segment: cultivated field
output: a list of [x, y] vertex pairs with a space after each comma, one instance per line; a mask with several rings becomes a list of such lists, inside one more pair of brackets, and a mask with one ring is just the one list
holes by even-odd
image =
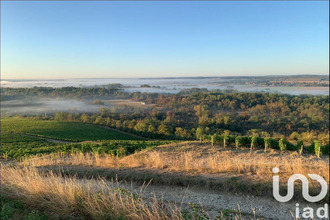
[[17, 118], [5, 118], [1, 120], [1, 132], [12, 132], [16, 133], [33, 135], [50, 138], [77, 142], [78, 141], [84, 141], [91, 140], [89, 141], [110, 140], [139, 140], [139, 138], [111, 130], [106, 128], [88, 124], [76, 122], [60, 122], [52, 120], [40, 120]]
[[[305, 151], [300, 155], [298, 148], [282, 151], [278, 147], [265, 149], [260, 145], [252, 149], [247, 145], [229, 141], [225, 146], [220, 141], [212, 144], [207, 136], [202, 143], [198, 141], [137, 140], [138, 137], [94, 125], [74, 122], [65, 122], [21, 119], [23, 118], [6, 118], [1, 120], [1, 175], [1, 199], [2, 203], [1, 218], [6, 219], [148, 219], [269, 219], [295, 219], [291, 216], [297, 200], [301, 205], [305, 204], [301, 196], [301, 184], [296, 183], [294, 200], [285, 206], [280, 206], [272, 196], [272, 167], [279, 167], [281, 179], [285, 180], [294, 173], [319, 173], [329, 184], [329, 159], [327, 155], [317, 157], [313, 152]], [[310, 186], [310, 194], [318, 194], [319, 185], [313, 182]], [[280, 190], [282, 194], [286, 194], [286, 182], [282, 180]]]

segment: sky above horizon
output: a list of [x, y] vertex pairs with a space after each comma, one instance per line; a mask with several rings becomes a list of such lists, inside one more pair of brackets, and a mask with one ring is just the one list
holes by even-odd
[[1, 2], [1, 79], [59, 78], [132, 77], [170, 77], [203, 76], [272, 75], [313, 74], [329, 74], [329, 1], [254, 1], [250, 2], [236, 1], [232, 2], [224, 1], [167, 1], [163, 2], [105, 1], [95, 2], [87, 1], [53, 2], [40, 1], [26, 2], [21, 1], [11, 2]]

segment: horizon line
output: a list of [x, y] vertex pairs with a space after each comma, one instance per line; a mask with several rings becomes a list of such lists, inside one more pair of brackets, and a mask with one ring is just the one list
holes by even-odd
[[283, 77], [288, 76], [286, 77], [299, 76], [329, 76], [329, 73], [325, 73], [323, 74], [285, 74], [287, 75], [282, 74], [258, 75], [236, 75], [232, 76], [228, 75], [218, 76], [179, 76], [177, 77], [173, 76], [165, 77], [167, 76], [151, 77], [87, 77], [59, 78], [8, 78], [4, 79], [0, 78], [0, 81], [15, 80], [57, 80], [78, 79], [169, 79], [173, 79], [196, 78], [214, 78], [243, 77]]

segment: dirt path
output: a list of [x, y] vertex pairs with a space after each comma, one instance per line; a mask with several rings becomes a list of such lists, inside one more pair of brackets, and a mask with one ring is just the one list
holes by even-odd
[[[248, 195], [239, 195], [225, 192], [206, 190], [202, 188], [192, 188], [173, 186], [165, 186], [146, 184], [148, 186], [141, 187], [142, 184], [120, 182], [114, 183], [108, 180], [109, 186], [120, 187], [140, 195], [142, 191], [142, 197], [146, 199], [156, 196], [161, 201], [174, 203], [183, 210], [187, 210], [193, 212], [192, 206], [199, 207], [197, 210], [204, 210], [208, 215], [210, 220], [215, 220], [219, 216], [221, 211], [229, 213], [229, 212], [233, 213], [238, 212], [239, 219], [254, 220], [293, 220], [292, 215], [295, 215], [296, 202], [280, 203], [271, 197], [267, 198]], [[300, 210], [306, 207], [311, 207], [315, 210], [319, 207], [309, 203], [309, 204], [300, 202]], [[91, 179], [84, 179], [80, 179], [82, 184], [88, 183]], [[233, 214], [231, 219], [236, 219]]]
[[[261, 217], [263, 219], [272, 219], [285, 220], [294, 219], [290, 213], [295, 213], [295, 202], [287, 203], [282, 203], [278, 202], [272, 198], [263, 198], [245, 195], [239, 195], [223, 192], [217, 192], [200, 189], [192, 189], [173, 186], [162, 186], [164, 187], [150, 185], [146, 189], [145, 193], [150, 195], [154, 193], [159, 197], [165, 200], [175, 202], [179, 204], [182, 202], [185, 208], [192, 204], [201, 205], [205, 211], [209, 214], [211, 219], [215, 219], [219, 215], [219, 211], [224, 210], [238, 210], [238, 208], [244, 217], [245, 215], [247, 220], [254, 216]], [[300, 204], [301, 207], [306, 207], [308, 204]]]
[[[137, 170], [126, 169], [122, 170], [100, 169], [96, 170], [90, 167], [72, 166], [47, 166], [38, 168], [44, 171], [59, 171], [63, 174], [71, 176], [74, 175], [79, 178], [84, 182], [90, 179], [96, 179], [100, 176], [106, 179], [110, 182], [111, 179], [117, 179], [121, 186], [130, 190], [140, 191], [142, 184], [152, 180], [150, 185], [145, 189], [144, 194], [146, 197], [150, 197], [154, 194], [165, 201], [171, 201], [186, 209], [190, 210], [191, 204], [200, 205], [210, 215], [210, 219], [214, 219], [219, 215], [219, 211], [226, 210], [227, 212], [231, 210], [239, 210], [245, 217], [242, 219], [251, 219], [254, 215], [263, 219], [270, 219], [287, 220], [294, 219], [291, 214], [295, 215], [296, 201], [285, 203], [281, 203], [275, 200], [271, 194], [259, 196], [255, 196], [246, 191], [245, 193], [241, 193], [229, 192], [221, 188], [211, 188], [207, 185], [211, 183], [204, 180], [203, 184], [194, 185], [194, 181], [202, 182], [201, 177], [193, 177], [189, 179], [185, 178], [181, 175], [174, 176], [159, 174], [155, 175]], [[301, 213], [303, 208], [308, 207], [316, 208], [317, 206], [313, 204], [307, 204], [302, 201], [299, 201]], [[180, 178], [181, 183], [176, 182]]]

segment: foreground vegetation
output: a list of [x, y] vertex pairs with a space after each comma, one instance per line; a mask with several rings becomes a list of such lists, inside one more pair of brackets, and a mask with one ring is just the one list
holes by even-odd
[[[136, 220], [140, 219], [153, 220], [175, 220], [191, 219], [206, 220], [210, 218], [204, 210], [195, 205], [186, 208], [179, 204], [175, 204], [153, 195], [144, 195], [142, 186], [141, 190], [128, 189], [117, 182], [108, 182], [101, 178], [86, 180], [81, 180], [74, 177], [66, 177], [52, 173], [43, 173], [32, 167], [11, 167], [4, 165], [0, 167], [3, 177], [1, 180], [1, 194], [7, 198], [2, 206], [1, 215], [6, 217], [2, 219], [14, 219], [18, 217], [32, 220], [43, 219], [50, 219], [44, 215], [39, 215], [41, 209], [44, 214], [51, 214], [51, 219], [128, 219]], [[213, 219], [243, 219], [242, 214], [237, 211], [226, 210], [224, 211], [219, 211], [219, 215]], [[31, 212], [23, 211], [22, 207], [38, 207], [38, 209]], [[11, 211], [13, 200], [17, 201], [14, 206], [15, 210], [20, 212], [13, 214]], [[259, 219], [255, 217], [245, 219]]]
[[13, 220], [17, 219], [32, 220], [45, 220], [50, 219], [49, 217], [42, 212], [27, 205], [20, 200], [8, 198], [1, 195], [0, 198], [0, 219], [5, 220]]
[[[25, 206], [30, 207], [23, 213], [21, 209], [22, 216], [35, 216], [28, 219], [42, 219], [46, 216], [52, 216], [52, 218], [105, 219], [197, 219], [201, 220], [214, 219], [259, 219], [254, 216], [247, 216], [237, 211], [219, 210], [219, 215], [210, 218], [207, 212], [195, 204], [187, 205], [187, 203], [174, 203], [152, 194], [144, 193], [144, 185], [148, 183], [174, 186], [195, 187], [212, 190], [272, 198], [271, 180], [273, 167], [278, 166], [280, 170], [281, 179], [287, 178], [294, 173], [316, 173], [324, 177], [329, 184], [329, 158], [325, 156], [320, 158], [311, 155], [305, 156], [300, 155], [296, 152], [282, 152], [271, 149], [266, 152], [256, 149], [214, 147], [207, 143], [202, 144], [196, 142], [173, 143], [143, 150], [127, 156], [117, 157], [108, 154], [73, 152], [53, 154], [28, 158], [16, 164], [1, 165], [1, 193], [9, 204], [2, 207], [7, 216], [12, 216], [11, 207], [18, 207], [10, 201], [17, 200], [23, 202]], [[319, 184], [310, 183], [310, 193], [316, 195], [319, 191]], [[142, 188], [137, 188], [125, 183], [132, 181], [136, 184], [140, 183]], [[282, 184], [281, 191], [285, 193], [286, 183]], [[299, 200], [300, 193], [296, 193], [294, 199]], [[298, 185], [294, 190], [301, 192]]]
[[140, 195], [130, 192], [115, 185], [112, 186], [101, 180], [91, 180], [84, 183], [75, 178], [69, 178], [57, 176], [53, 174], [42, 175], [36, 170], [32, 168], [17, 168], [1, 167], [2, 178], [1, 185], [2, 194], [12, 198], [21, 199], [30, 205], [45, 209], [53, 213], [59, 217], [78, 217], [90, 219], [155, 219], [183, 219], [181, 213], [178, 208], [169, 204], [166, 208], [158, 205], [159, 201], [155, 197], [144, 201]]
[[[40, 167], [54, 166], [69, 167], [73, 166], [78, 167], [70, 174], [78, 174], [85, 175], [83, 167], [106, 168], [129, 168], [133, 170], [130, 174], [122, 176], [128, 180], [139, 180], [139, 175], [143, 182], [151, 179], [155, 182], [160, 181], [164, 184], [172, 184], [176, 181], [179, 185], [184, 183], [193, 185], [198, 183], [201, 179], [194, 183], [189, 181], [189, 174], [199, 175], [206, 174], [219, 174], [219, 185], [209, 185], [210, 189], [225, 190], [240, 192], [249, 192], [255, 195], [271, 196], [272, 167], [276, 167], [280, 168], [282, 178], [287, 178], [295, 173], [300, 173], [306, 175], [309, 173], [316, 173], [324, 177], [329, 183], [329, 158], [326, 156], [321, 159], [314, 156], [301, 156], [297, 153], [288, 152], [284, 153], [274, 150], [266, 152], [258, 150], [253, 150], [217, 148], [213, 147], [209, 144], [204, 144], [187, 142], [185, 143], [174, 143], [143, 151], [124, 157], [115, 157], [110, 155], [88, 154], [76, 154], [60, 155], [40, 158], [38, 157], [24, 162], [23, 164]], [[150, 169], [163, 170], [171, 173], [184, 172], [185, 174], [179, 175], [173, 183], [166, 177], [157, 177], [157, 172], [142, 171], [144, 169]], [[117, 175], [120, 177], [120, 171], [117, 173], [109, 172], [110, 176]], [[318, 188], [317, 184], [311, 185], [312, 191]], [[134, 168], [140, 169], [136, 176], [134, 174]], [[107, 171], [105, 169], [102, 173], [106, 175]], [[96, 170], [94, 174], [96, 176], [99, 174]], [[168, 179], [163, 182], [162, 178]], [[90, 170], [89, 175], [93, 174]]]

